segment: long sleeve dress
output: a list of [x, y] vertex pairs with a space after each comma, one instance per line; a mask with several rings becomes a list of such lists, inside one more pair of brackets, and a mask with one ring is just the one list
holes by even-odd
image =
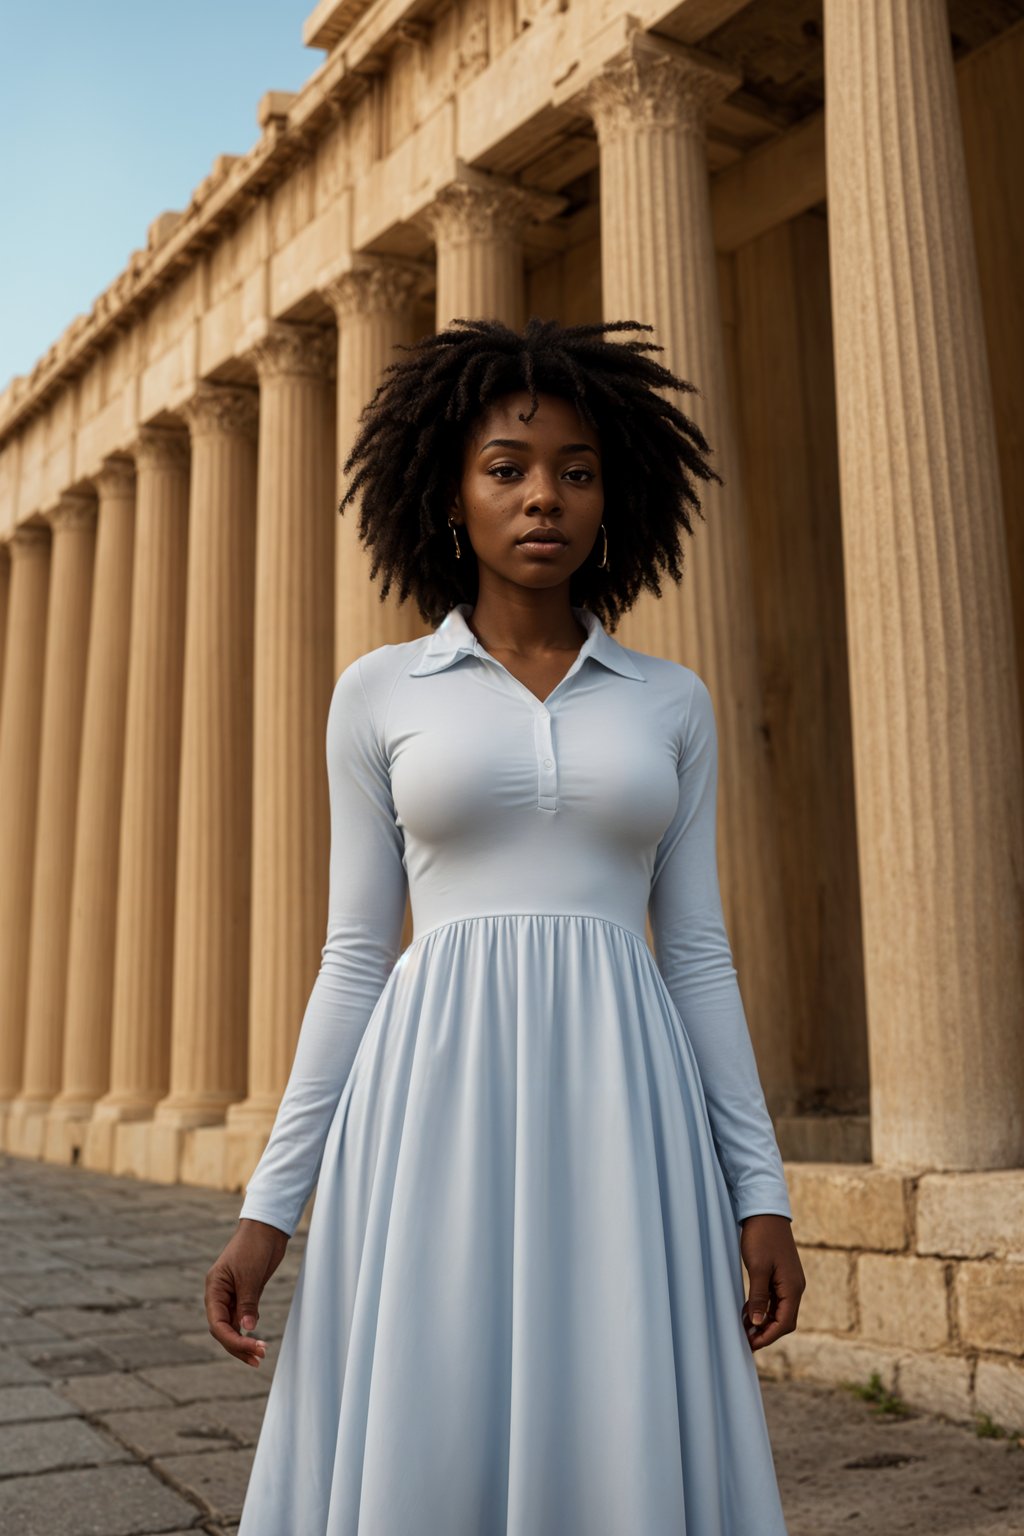
[[[316, 1197], [249, 1483], [238, 1536], [787, 1536], [754, 1359], [744, 1332], [739, 1221], [758, 1212], [792, 1216], [782, 1162], [761, 1087], [722, 913], [715, 846], [718, 741], [710, 692], [693, 669], [622, 646], [587, 607], [574, 609], [588, 636], [567, 674], [543, 702], [479, 644], [459, 603], [431, 635], [370, 651], [341, 672], [326, 727], [331, 819], [329, 912], [325, 944], [277, 1117], [239, 1213], [292, 1233], [315, 1186]], [[400, 948], [407, 889], [414, 937]]]

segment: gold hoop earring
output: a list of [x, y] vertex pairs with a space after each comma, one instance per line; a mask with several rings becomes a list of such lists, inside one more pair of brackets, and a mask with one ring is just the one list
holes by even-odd
[[455, 544], [456, 557], [461, 559], [461, 550], [459, 544], [456, 527], [452, 521], [452, 517], [450, 513], [448, 519], [448, 524], [452, 531]]
[[604, 536], [604, 546], [603, 555], [598, 567], [601, 569], [608, 569], [608, 563], [607, 558], [608, 548], [607, 533], [603, 521], [600, 526], [602, 532]]

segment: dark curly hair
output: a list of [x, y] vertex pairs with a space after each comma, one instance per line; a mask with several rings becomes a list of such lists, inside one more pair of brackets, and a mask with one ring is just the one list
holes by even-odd
[[599, 569], [600, 544], [570, 579], [570, 602], [591, 608], [610, 630], [644, 587], [660, 598], [659, 569], [680, 581], [684, 570], [680, 528], [692, 535], [690, 510], [702, 516], [694, 480], [723, 482], [704, 458], [711, 451], [698, 426], [656, 390], [665, 387], [700, 393], [643, 352], [664, 350], [652, 341], [608, 342], [603, 332], [652, 329], [633, 320], [567, 326], [532, 316], [521, 334], [494, 319], [454, 319], [449, 328], [397, 349], [412, 355], [388, 366], [377, 390], [360, 415], [360, 430], [342, 472], [359, 467], [338, 507], [339, 513], [362, 491], [358, 536], [371, 552], [371, 580], [383, 571], [381, 602], [397, 580], [400, 604], [412, 593], [424, 620], [435, 625], [458, 601], [476, 602], [479, 569], [472, 548], [456, 560], [447, 517], [461, 478], [464, 445], [475, 422], [498, 396], [527, 389], [532, 397], [527, 423], [538, 409], [538, 391], [567, 399], [600, 436], [610, 569]]

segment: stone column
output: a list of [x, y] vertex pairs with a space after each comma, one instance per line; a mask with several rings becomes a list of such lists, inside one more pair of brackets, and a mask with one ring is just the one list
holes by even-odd
[[93, 591], [84, 694], [81, 755], [75, 834], [61, 1090], [49, 1109], [45, 1154], [48, 1159], [65, 1162], [84, 1144], [86, 1122], [96, 1101], [108, 1088], [119, 840], [128, 670], [135, 510], [135, 472], [131, 459], [116, 456], [107, 459], [95, 479], [98, 507]]
[[1024, 1056], [1020, 1026], [1024, 978], [1024, 774], [1008, 568], [991, 394], [945, 0], [825, 0], [827, 167], [845, 578], [871, 1079], [872, 1157], [877, 1163], [951, 1169], [1018, 1167], [1024, 1162]]
[[11, 562], [9, 552], [5, 544], [0, 543], [0, 684], [2, 684], [6, 630], [6, 624], [9, 602]]
[[114, 1125], [147, 1118], [168, 1087], [169, 1060], [188, 524], [189, 462], [187, 434], [171, 428], [143, 427], [134, 452], [137, 471], [136, 518], [119, 868], [109, 1091], [96, 1104], [82, 1153], [87, 1166], [118, 1172], [145, 1169], [144, 1140], [116, 1145]]
[[228, 1109], [229, 1168], [244, 1179], [251, 1172], [254, 1148], [268, 1133], [291, 1066], [298, 1032], [318, 966], [326, 924], [330, 818], [323, 742], [333, 683], [333, 562], [335, 533], [334, 400], [330, 382], [333, 336], [313, 327], [277, 324], [253, 351], [261, 388], [255, 602], [252, 883], [250, 942], [249, 1084], [247, 1100]]
[[[724, 905], [766, 1098], [773, 1115], [787, 1114], [794, 1108], [788, 969], [782, 924], [789, 920], [784, 908], [767, 742], [762, 721], [752, 585], [736, 425], [733, 420], [719, 302], [706, 151], [706, 112], [740, 85], [739, 77], [690, 50], [639, 33], [590, 85], [578, 103], [594, 118], [601, 152], [602, 274], [605, 318], [650, 324], [663, 353], [650, 355], [701, 391], [702, 399], [680, 390], [673, 402], [700, 425], [714, 451], [713, 464], [726, 483], [701, 489], [707, 523], [696, 520], [694, 545], [686, 550], [686, 583], [660, 601], [644, 596], [619, 627], [624, 641], [685, 661], [701, 675], [713, 695], [719, 735], [719, 863]], [[609, 509], [609, 558], [614, 562], [614, 509]]]
[[565, 198], [533, 192], [466, 166], [459, 179], [442, 190], [432, 203], [417, 215], [417, 221], [435, 241], [437, 260], [437, 329], [445, 329], [455, 317], [497, 319], [517, 330], [524, 324], [523, 229], [529, 220], [548, 217], [565, 206]]
[[[358, 434], [360, 414], [379, 386], [386, 366], [401, 359], [396, 346], [413, 344], [415, 337], [415, 306], [426, 277], [424, 269], [397, 261], [357, 256], [355, 266], [324, 288], [324, 296], [334, 308], [338, 325], [337, 402], [337, 501], [343, 495], [350, 478], [341, 476], [341, 468]], [[384, 643], [399, 643], [422, 635], [426, 629], [411, 603], [398, 608], [393, 598], [383, 604], [369, 574], [369, 555], [358, 536], [359, 506], [350, 504], [343, 516], [337, 516], [334, 671], [336, 676], [359, 655]]]
[[52, 542], [39, 772], [39, 792], [32, 890], [23, 1080], [20, 1094], [11, 1107], [7, 1130], [7, 1149], [21, 1156], [42, 1157], [46, 1108], [61, 1088], [61, 1076], [73, 865], [85, 678], [95, 546], [96, 506], [93, 496], [67, 493], [49, 514]]
[[253, 608], [255, 566], [258, 396], [256, 390], [203, 384], [183, 412], [191, 430], [192, 460], [173, 989], [170, 1094], [157, 1105], [148, 1174], [170, 1182], [177, 1180], [181, 1130], [222, 1120], [227, 1106], [245, 1095], [248, 1017], [248, 958], [251, 836]]
[[50, 564], [50, 532], [44, 524], [20, 524], [9, 540], [11, 572], [2, 693], [0, 697], [0, 978], [0, 1106], [6, 1111], [22, 1086], [33, 873], [38, 800], [43, 691]]

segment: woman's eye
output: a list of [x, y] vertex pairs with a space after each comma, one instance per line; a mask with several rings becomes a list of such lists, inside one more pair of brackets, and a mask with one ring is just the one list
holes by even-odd
[[[519, 472], [516, 466], [505, 464], [500, 464], [491, 467], [488, 473], [503, 480], [509, 477], [498, 472], [504, 470], [510, 470], [514, 474]], [[570, 475], [580, 475], [584, 477], [583, 481], [577, 480], [572, 482], [576, 484], [585, 483], [593, 478], [593, 473], [587, 468], [578, 468], [565, 472]]]

